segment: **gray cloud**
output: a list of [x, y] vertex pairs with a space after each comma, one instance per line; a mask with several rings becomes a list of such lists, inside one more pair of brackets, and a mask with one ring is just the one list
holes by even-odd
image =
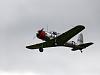
[[[99, 75], [100, 73], [99, 71], [100, 67], [99, 65], [100, 61], [98, 57], [100, 57], [99, 52], [99, 41], [100, 43], [99, 36], [100, 38], [99, 31], [99, 27], [100, 29], [99, 22], [100, 17], [99, 12], [100, 12], [99, 5], [99, 0], [91, 0], [93, 1], [87, 0], [78, 0], [74, 1], [68, 0], [41, 0], [2, 0], [4, 1], [0, 1], [0, 11], [1, 9], [0, 16], [0, 21], [1, 19], [0, 26], [0, 35], [1, 33], [0, 42], [1, 40], [0, 45], [1, 50], [0, 51], [0, 61], [1, 59], [0, 66], [0, 70], [12, 72], [14, 71], [17, 72], [21, 72], [19, 71], [25, 72], [27, 71], [40, 74], [43, 75], [67, 75], [65, 74], [74, 75], [96, 75], [94, 74]], [[83, 54], [81, 54], [78, 50], [77, 52], [73, 52], [68, 48], [53, 48], [45, 49], [43, 54], [38, 52], [40, 51], [36, 50], [32, 50], [34, 51], [28, 50], [24, 46], [34, 43], [38, 42], [37, 38], [33, 40], [33, 36], [34, 37], [37, 30], [43, 27], [46, 28], [46, 26], [49, 26], [49, 30], [55, 30], [59, 32], [63, 32], [77, 25], [78, 24], [83, 24], [86, 28], [83, 32], [85, 37], [84, 38], [86, 42], [91, 41], [93, 41], [95, 44], [84, 50]], [[77, 36], [75, 39], [76, 40]]]

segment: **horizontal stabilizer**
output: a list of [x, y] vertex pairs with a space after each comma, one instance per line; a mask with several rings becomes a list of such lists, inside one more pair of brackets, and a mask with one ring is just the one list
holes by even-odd
[[86, 43], [78, 45], [79, 46], [83, 49], [93, 44], [91, 41], [90, 43]]

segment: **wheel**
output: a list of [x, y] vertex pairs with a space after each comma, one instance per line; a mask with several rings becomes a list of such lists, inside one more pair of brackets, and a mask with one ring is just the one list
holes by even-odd
[[43, 52], [43, 48], [41, 46], [39, 49], [40, 52]]
[[80, 50], [81, 53], [84, 51]]

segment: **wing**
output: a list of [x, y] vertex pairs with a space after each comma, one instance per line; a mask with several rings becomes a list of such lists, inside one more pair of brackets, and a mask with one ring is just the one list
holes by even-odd
[[78, 45], [79, 46], [83, 49], [93, 44], [91, 41], [90, 43], [86, 43]]
[[54, 47], [55, 45], [54, 44], [54, 40], [49, 40], [49, 41], [41, 43], [35, 44], [34, 45], [26, 46], [26, 48], [31, 49], [37, 49], [41, 47], [44, 48], [50, 47]]
[[[44, 48], [49, 47], [62, 46], [69, 40], [74, 36], [80, 32], [84, 29], [85, 29], [85, 27], [81, 25], [79, 25], [77, 26], [62, 34], [55, 38], [45, 42], [33, 45], [27, 46], [26, 47], [26, 48], [31, 49], [37, 49], [41, 47]], [[56, 46], [55, 44], [55, 39], [57, 44]]]
[[84, 29], [85, 29], [85, 27], [81, 25], [79, 25], [75, 27], [66, 32], [62, 34], [55, 39], [57, 39], [57, 43], [62, 46], [63, 45], [69, 40], [73, 37]]

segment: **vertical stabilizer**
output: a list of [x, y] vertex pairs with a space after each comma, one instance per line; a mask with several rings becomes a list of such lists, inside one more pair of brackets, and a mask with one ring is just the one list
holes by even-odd
[[77, 41], [78, 46], [79, 44], [83, 44], [83, 34], [81, 34], [83, 33], [79, 34]]

